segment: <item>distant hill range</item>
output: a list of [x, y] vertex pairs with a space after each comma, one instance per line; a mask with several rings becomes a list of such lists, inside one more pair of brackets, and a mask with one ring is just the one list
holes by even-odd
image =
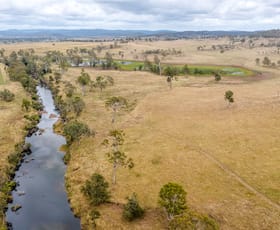
[[120, 30], [86, 29], [79, 30], [6, 30], [0, 31], [0, 40], [7, 40], [11, 39], [18, 40], [59, 40], [92, 39], [101, 39], [124, 38], [147, 37], [160, 37], [168, 39], [185, 38], [212, 37], [235, 36], [265, 37], [280, 37], [280, 30], [254, 31], [255, 32], [243, 31], [187, 31], [181, 32], [175, 31], [161, 30], [157, 31], [137, 30]]

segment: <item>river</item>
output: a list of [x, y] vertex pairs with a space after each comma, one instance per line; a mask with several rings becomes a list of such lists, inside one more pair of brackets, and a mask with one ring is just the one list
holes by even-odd
[[[60, 146], [66, 143], [65, 137], [54, 133], [53, 128], [54, 123], [58, 120], [59, 114], [55, 109], [51, 91], [38, 85], [37, 91], [44, 107], [44, 112], [38, 125], [39, 129], [43, 130], [42, 135], [38, 132], [26, 138], [26, 142], [30, 143], [32, 154], [25, 157], [24, 161], [15, 176], [15, 180], [18, 184], [16, 190], [12, 192], [13, 198], [13, 203], [9, 204], [9, 208], [6, 214], [7, 220], [12, 226], [14, 230], [76, 230], [80, 229], [80, 220], [73, 215], [68, 202], [64, 184], [64, 178], [66, 167], [63, 162], [63, 153], [59, 150]], [[15, 205], [23, 206], [14, 213], [10, 208]], [[56, 116], [50, 117], [51, 113]]]

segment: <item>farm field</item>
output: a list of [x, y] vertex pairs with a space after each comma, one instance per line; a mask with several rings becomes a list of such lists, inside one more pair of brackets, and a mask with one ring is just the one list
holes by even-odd
[[[160, 187], [169, 182], [179, 183], [187, 192], [187, 205], [197, 212], [208, 215], [216, 220], [221, 229], [230, 230], [265, 229], [278, 230], [280, 225], [280, 144], [278, 140], [280, 123], [279, 117], [280, 109], [280, 75], [279, 66], [271, 68], [256, 64], [255, 59], [268, 56], [276, 63], [280, 56], [274, 52], [275, 47], [259, 47], [252, 49], [242, 45], [235, 49], [227, 50], [222, 53], [217, 50], [209, 50], [213, 45], [226, 44], [230, 42], [227, 38], [215, 39], [164, 41], [134, 41], [122, 44], [115, 48], [102, 50], [98, 55], [102, 59], [108, 50], [113, 54], [113, 58], [119, 62], [120, 70], [102, 70], [98, 68], [85, 67], [84, 71], [90, 75], [91, 80], [95, 81], [97, 76], [112, 76], [115, 84], [102, 90], [86, 87], [84, 93], [77, 81], [82, 69], [81, 67], [69, 67], [62, 75], [62, 80], [57, 84], [62, 93], [67, 83], [73, 84], [76, 88], [75, 94], [84, 100], [85, 108], [77, 119], [86, 124], [95, 132], [95, 136], [84, 137], [79, 141], [73, 143], [68, 150], [71, 156], [65, 177], [70, 203], [76, 215], [80, 217], [83, 229], [91, 229], [89, 216], [91, 208], [80, 189], [95, 171], [101, 174], [108, 180], [112, 198], [110, 203], [97, 207], [102, 216], [96, 221], [98, 229], [166, 229], [167, 223], [163, 210], [159, 207], [158, 198]], [[25, 94], [17, 84], [4, 80], [1, 86], [1, 71], [0, 72], [0, 90], [5, 87], [15, 90], [17, 96], [15, 101], [8, 105], [1, 104], [1, 130], [10, 130], [0, 138], [2, 159], [12, 149], [13, 145], [20, 137], [14, 130], [23, 125], [20, 114], [20, 103]], [[124, 152], [133, 159], [135, 165], [134, 169], [119, 168], [117, 174], [117, 185], [111, 184], [112, 168], [106, 157], [107, 150], [102, 144], [111, 129], [122, 129], [125, 133]], [[180, 53], [160, 56], [163, 66], [181, 66], [188, 64], [189, 74], [180, 74], [174, 82], [171, 90], [168, 85], [165, 77], [144, 71], [133, 70], [144, 63], [143, 52], [157, 49], [182, 51]], [[114, 44], [109, 42], [96, 43], [80, 42], [32, 43], [2, 44], [8, 54], [15, 50], [33, 48], [36, 54], [41, 55], [50, 50], [59, 50], [63, 52], [73, 47], [86, 48]], [[133, 192], [136, 193], [140, 204], [146, 211], [143, 218], [132, 222], [123, 221], [122, 215], [122, 206]], [[111, 96], [122, 96], [128, 100], [129, 109], [118, 113], [114, 124], [112, 124], [112, 111], [105, 107], [105, 101]], [[234, 93], [234, 102], [230, 106], [223, 97], [228, 89]], [[221, 82], [215, 82], [212, 72], [220, 72], [222, 76]], [[153, 55], [147, 54], [146, 58], [153, 62]], [[194, 69], [200, 69], [202, 74], [194, 74]], [[120, 51], [124, 55], [123, 59], [119, 56]], [[205, 47], [202, 51], [196, 47]]]
[[[162, 185], [170, 181], [174, 181], [184, 185], [188, 194], [188, 204], [195, 209], [213, 216], [220, 224], [222, 229], [246, 229], [250, 228], [261, 229], [277, 229], [279, 225], [279, 204], [280, 199], [279, 182], [279, 164], [280, 160], [278, 152], [279, 146], [277, 140], [279, 122], [277, 118], [280, 100], [277, 95], [279, 81], [275, 79], [248, 82], [242, 79], [228, 78], [214, 84], [212, 77], [201, 78], [197, 77], [181, 77], [174, 84], [173, 90], [169, 90], [163, 77], [141, 72], [97, 71], [86, 69], [93, 79], [99, 75], [111, 75], [115, 80], [115, 86], [105, 89], [103, 93], [95, 92], [88, 92], [84, 98], [86, 107], [79, 120], [88, 124], [96, 133], [95, 138], [85, 138], [78, 144], [74, 144], [70, 151], [74, 160], [70, 162], [67, 174], [71, 204], [77, 214], [82, 216], [82, 223], [86, 225], [87, 221], [83, 214], [89, 209], [80, 192], [81, 186], [94, 170], [105, 176], [110, 182], [111, 174], [111, 168], [105, 157], [106, 151], [101, 144], [111, 128], [119, 128], [124, 130], [126, 134], [124, 149], [128, 156], [134, 158], [135, 168], [130, 171], [126, 169], [119, 169], [117, 185], [112, 185], [113, 202], [124, 203], [127, 196], [136, 192], [142, 205], [148, 210], [145, 218], [132, 224], [128, 224], [121, 219], [121, 209], [117, 207], [105, 206], [101, 208], [102, 216], [96, 223], [106, 229], [122, 228], [127, 229], [160, 229], [164, 228], [164, 218], [157, 205], [158, 193]], [[118, 117], [115, 126], [110, 125], [111, 113], [105, 109], [104, 100], [111, 95], [124, 96], [132, 102], [136, 100], [136, 107], [130, 113], [124, 113]], [[79, 75], [80, 69], [69, 69], [62, 79], [74, 83]], [[228, 108], [224, 98], [224, 92], [229, 89], [234, 92], [236, 102]]]

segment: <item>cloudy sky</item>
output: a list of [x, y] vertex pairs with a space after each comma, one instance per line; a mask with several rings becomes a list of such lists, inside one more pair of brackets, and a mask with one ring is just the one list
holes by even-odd
[[186, 30], [252, 30], [275, 29], [280, 28], [280, 0], [0, 0], [0, 30], [11, 29], [30, 29], [49, 28], [79, 29], [84, 28], [91, 29], [95, 28], [108, 29], [139, 29], [156, 30], [163, 29], [183, 31]]

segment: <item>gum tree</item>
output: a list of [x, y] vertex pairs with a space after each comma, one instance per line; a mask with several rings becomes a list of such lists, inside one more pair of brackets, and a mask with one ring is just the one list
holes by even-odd
[[112, 123], [116, 122], [115, 121], [116, 115], [118, 111], [126, 109], [128, 107], [128, 103], [126, 99], [123, 97], [119, 96], [117, 97], [113, 96], [113, 97], [108, 98], [105, 103], [105, 105], [107, 108], [111, 108], [113, 113], [112, 114]]
[[127, 157], [127, 156], [121, 149], [122, 145], [123, 146], [125, 134], [123, 130], [110, 130], [108, 138], [103, 141], [103, 145], [110, 147], [110, 151], [106, 154], [107, 156], [108, 161], [112, 164], [113, 168], [112, 175], [112, 183], [116, 185], [116, 177], [117, 169], [120, 167], [127, 167], [131, 170], [134, 166], [134, 164], [132, 159]]

